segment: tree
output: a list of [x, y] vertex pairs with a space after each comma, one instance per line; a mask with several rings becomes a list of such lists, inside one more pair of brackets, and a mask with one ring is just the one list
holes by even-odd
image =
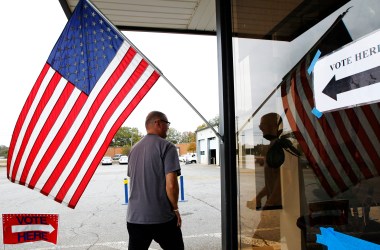
[[132, 146], [142, 138], [142, 135], [137, 128], [125, 127], [120, 127], [116, 134], [115, 134], [113, 139], [111, 143], [110, 144], [111, 147], [123, 147], [127, 145], [128, 145]]
[[125, 145], [122, 149], [122, 154], [125, 155], [129, 155], [130, 152], [132, 147], [129, 145]]
[[175, 129], [173, 128], [169, 128], [168, 132], [167, 137], [166, 139], [174, 144], [177, 144], [181, 142], [181, 133]]
[[184, 132], [182, 133], [180, 143], [186, 143], [195, 142], [196, 140], [196, 134], [193, 132], [187, 131], [189, 132]]
[[3, 145], [0, 145], [0, 156], [3, 157], [7, 158], [8, 154], [8, 152], [9, 148]]
[[195, 142], [191, 142], [190, 144], [189, 142], [189, 145], [187, 149], [188, 152], [196, 152], [196, 143]]
[[214, 117], [213, 119], [209, 120], [209, 122], [212, 126], [219, 125], [219, 116]]
[[[215, 116], [215, 117], [211, 119], [208, 121], [211, 126], [218, 126], [219, 124], [219, 116]], [[203, 123], [203, 124], [197, 127], [197, 130], [199, 130], [207, 127], [207, 124]]]

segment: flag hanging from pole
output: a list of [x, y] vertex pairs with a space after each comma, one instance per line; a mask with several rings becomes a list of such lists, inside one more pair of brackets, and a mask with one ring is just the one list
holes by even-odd
[[[380, 104], [378, 103], [326, 113], [319, 119], [311, 111], [315, 108], [312, 77], [308, 72], [315, 51], [311, 51], [285, 78], [285, 82], [281, 87], [282, 102], [291, 128], [297, 140], [309, 163], [326, 192], [332, 197], [344, 191], [358, 183], [362, 180], [371, 178], [379, 175], [380, 171]], [[323, 38], [316, 47], [324, 55], [343, 46], [352, 40], [342, 20], [340, 20], [336, 27], [330, 31], [328, 35]]]
[[7, 164], [7, 176], [10, 181], [38, 190], [43, 194], [52, 197], [58, 202], [63, 203], [72, 208], [76, 206], [114, 135], [133, 110], [152, 87], [161, 75], [130, 43], [89, 1], [80, 0], [53, 49], [26, 101], [17, 121], [11, 141]]

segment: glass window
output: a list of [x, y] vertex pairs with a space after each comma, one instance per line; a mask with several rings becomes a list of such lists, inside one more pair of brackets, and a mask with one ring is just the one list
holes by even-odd
[[[336, 7], [312, 4], [316, 1], [274, 1], [278, 9], [265, 6], [259, 1], [234, 1], [233, 8], [234, 31], [236, 36], [233, 40], [235, 85], [235, 101], [239, 197], [239, 237], [240, 249], [318, 249], [323, 249], [323, 245], [316, 242], [316, 235], [322, 233], [320, 228], [331, 227], [337, 232], [380, 244], [380, 126], [380, 82], [380, 38], [380, 18], [380, 2], [375, 0], [354, 0], [350, 1], [328, 1]], [[306, 15], [304, 11], [313, 9], [315, 15]], [[347, 11], [340, 21], [339, 16]], [[295, 15], [297, 9], [301, 15]]]

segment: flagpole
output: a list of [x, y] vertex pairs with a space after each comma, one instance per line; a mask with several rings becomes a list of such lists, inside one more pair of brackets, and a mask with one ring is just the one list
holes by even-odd
[[187, 102], [190, 107], [199, 115], [202, 120], [206, 123], [208, 127], [212, 129], [212, 130], [219, 139], [223, 142], [223, 138], [222, 137], [214, 128], [198, 111], [186, 98], [186, 97], [182, 95], [182, 94], [163, 74], [162, 76], [167, 82], [177, 93], [178, 94], [183, 98], [185, 102]]
[[[239, 134], [245, 127], [250, 121], [261, 109], [266, 103], [281, 86], [285, 83], [287, 78], [289, 74], [293, 72], [293, 71], [301, 61], [303, 61], [305, 56], [303, 56], [292, 68], [282, 79], [282, 80], [275, 88], [267, 97], [263, 102], [253, 113], [242, 126], [235, 134]], [[346, 11], [339, 15], [332, 25], [329, 28], [319, 39], [307, 52], [305, 55], [307, 55], [312, 51], [319, 45], [320, 41], [322, 41], [338, 23], [338, 22], [342, 20], [352, 6], [346, 10]]]
[[[153, 64], [133, 43], [118, 29], [116, 27], [116, 32], [118, 32], [120, 36], [124, 38], [144, 59], [145, 60], [158, 72], [162, 78], [166, 80], [166, 81], [182, 98], [198, 115], [215, 134], [223, 143], [223, 139], [222, 137], [214, 128], [200, 113], [188, 100], [169, 80], [158, 68], [158, 67]], [[98, 14], [102, 16], [102, 18], [108, 22], [110, 26], [114, 26], [110, 20], [90, 1], [89, 0], [85, 0], [88, 4], [92, 6], [98, 13]]]

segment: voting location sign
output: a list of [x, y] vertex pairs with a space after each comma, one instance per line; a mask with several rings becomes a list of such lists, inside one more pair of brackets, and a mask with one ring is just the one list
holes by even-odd
[[15, 244], [28, 242], [41, 241], [45, 241], [57, 244], [58, 226], [58, 214], [2, 214], [3, 226], [3, 244]]
[[377, 102], [380, 100], [380, 29], [366, 36], [357, 40], [334, 52], [318, 60], [315, 65], [313, 71], [314, 94], [316, 109], [321, 112], [330, 111]]

